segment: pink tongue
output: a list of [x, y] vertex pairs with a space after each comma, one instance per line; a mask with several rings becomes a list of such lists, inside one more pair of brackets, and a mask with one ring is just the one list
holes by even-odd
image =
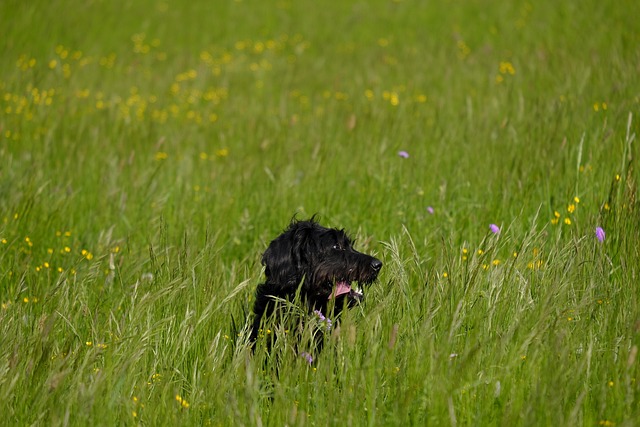
[[336, 283], [334, 292], [329, 296], [329, 299], [335, 298], [341, 295], [351, 293], [351, 289], [350, 285], [346, 282], [342, 281]]

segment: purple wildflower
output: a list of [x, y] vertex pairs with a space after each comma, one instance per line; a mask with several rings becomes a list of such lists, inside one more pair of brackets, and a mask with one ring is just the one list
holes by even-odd
[[409, 153], [406, 151], [403, 150], [398, 152], [398, 156], [402, 157], [403, 158], [409, 158]]
[[596, 237], [600, 242], [603, 242], [605, 239], [605, 231], [600, 227], [596, 227], [595, 231]]
[[299, 355], [305, 359], [309, 365], [313, 364], [313, 359], [312, 355], [307, 352], [301, 352]]
[[322, 312], [318, 310], [314, 310], [314, 314], [318, 317], [321, 323], [325, 323], [326, 325], [327, 330], [330, 330], [332, 325], [332, 323], [331, 319], [326, 318]]
[[429, 214], [433, 215], [434, 213], [435, 212], [433, 207], [432, 206], [428, 206], [426, 209]]
[[500, 232], [500, 227], [498, 225], [494, 224], [490, 224], [489, 229], [490, 227], [491, 232], [495, 234], [499, 234]]

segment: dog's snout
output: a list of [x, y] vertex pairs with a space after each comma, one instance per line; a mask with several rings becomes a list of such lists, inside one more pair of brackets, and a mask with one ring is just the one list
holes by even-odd
[[383, 265], [381, 261], [377, 259], [374, 259], [371, 263], [371, 268], [377, 272], [381, 269]]

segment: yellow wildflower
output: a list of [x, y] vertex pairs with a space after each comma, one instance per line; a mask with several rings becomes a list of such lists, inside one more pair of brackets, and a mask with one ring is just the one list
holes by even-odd
[[183, 408], [189, 408], [189, 403], [179, 395], [176, 395], [175, 397], [176, 401], [180, 403]]
[[507, 61], [502, 61], [504, 62], [500, 62], [499, 69], [500, 74], [506, 74], [515, 75], [515, 69], [512, 63]]

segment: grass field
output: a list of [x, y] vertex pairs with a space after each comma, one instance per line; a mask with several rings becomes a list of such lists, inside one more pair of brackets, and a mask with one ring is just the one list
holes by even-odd
[[[497, 2], [479, 1], [201, 1], [1, 1], [0, 8], [0, 282], [0, 425], [435, 425], [633, 426], [640, 422], [640, 206], [637, 200], [640, 108], [640, 31], [636, 1]], [[294, 340], [274, 326], [282, 363], [278, 376], [260, 346], [254, 357], [247, 349], [245, 323], [261, 273], [260, 254], [296, 213], [301, 219], [317, 213], [323, 224], [351, 231], [358, 249], [384, 260], [380, 281], [368, 289], [366, 304], [346, 314], [312, 367], [294, 353]]]

